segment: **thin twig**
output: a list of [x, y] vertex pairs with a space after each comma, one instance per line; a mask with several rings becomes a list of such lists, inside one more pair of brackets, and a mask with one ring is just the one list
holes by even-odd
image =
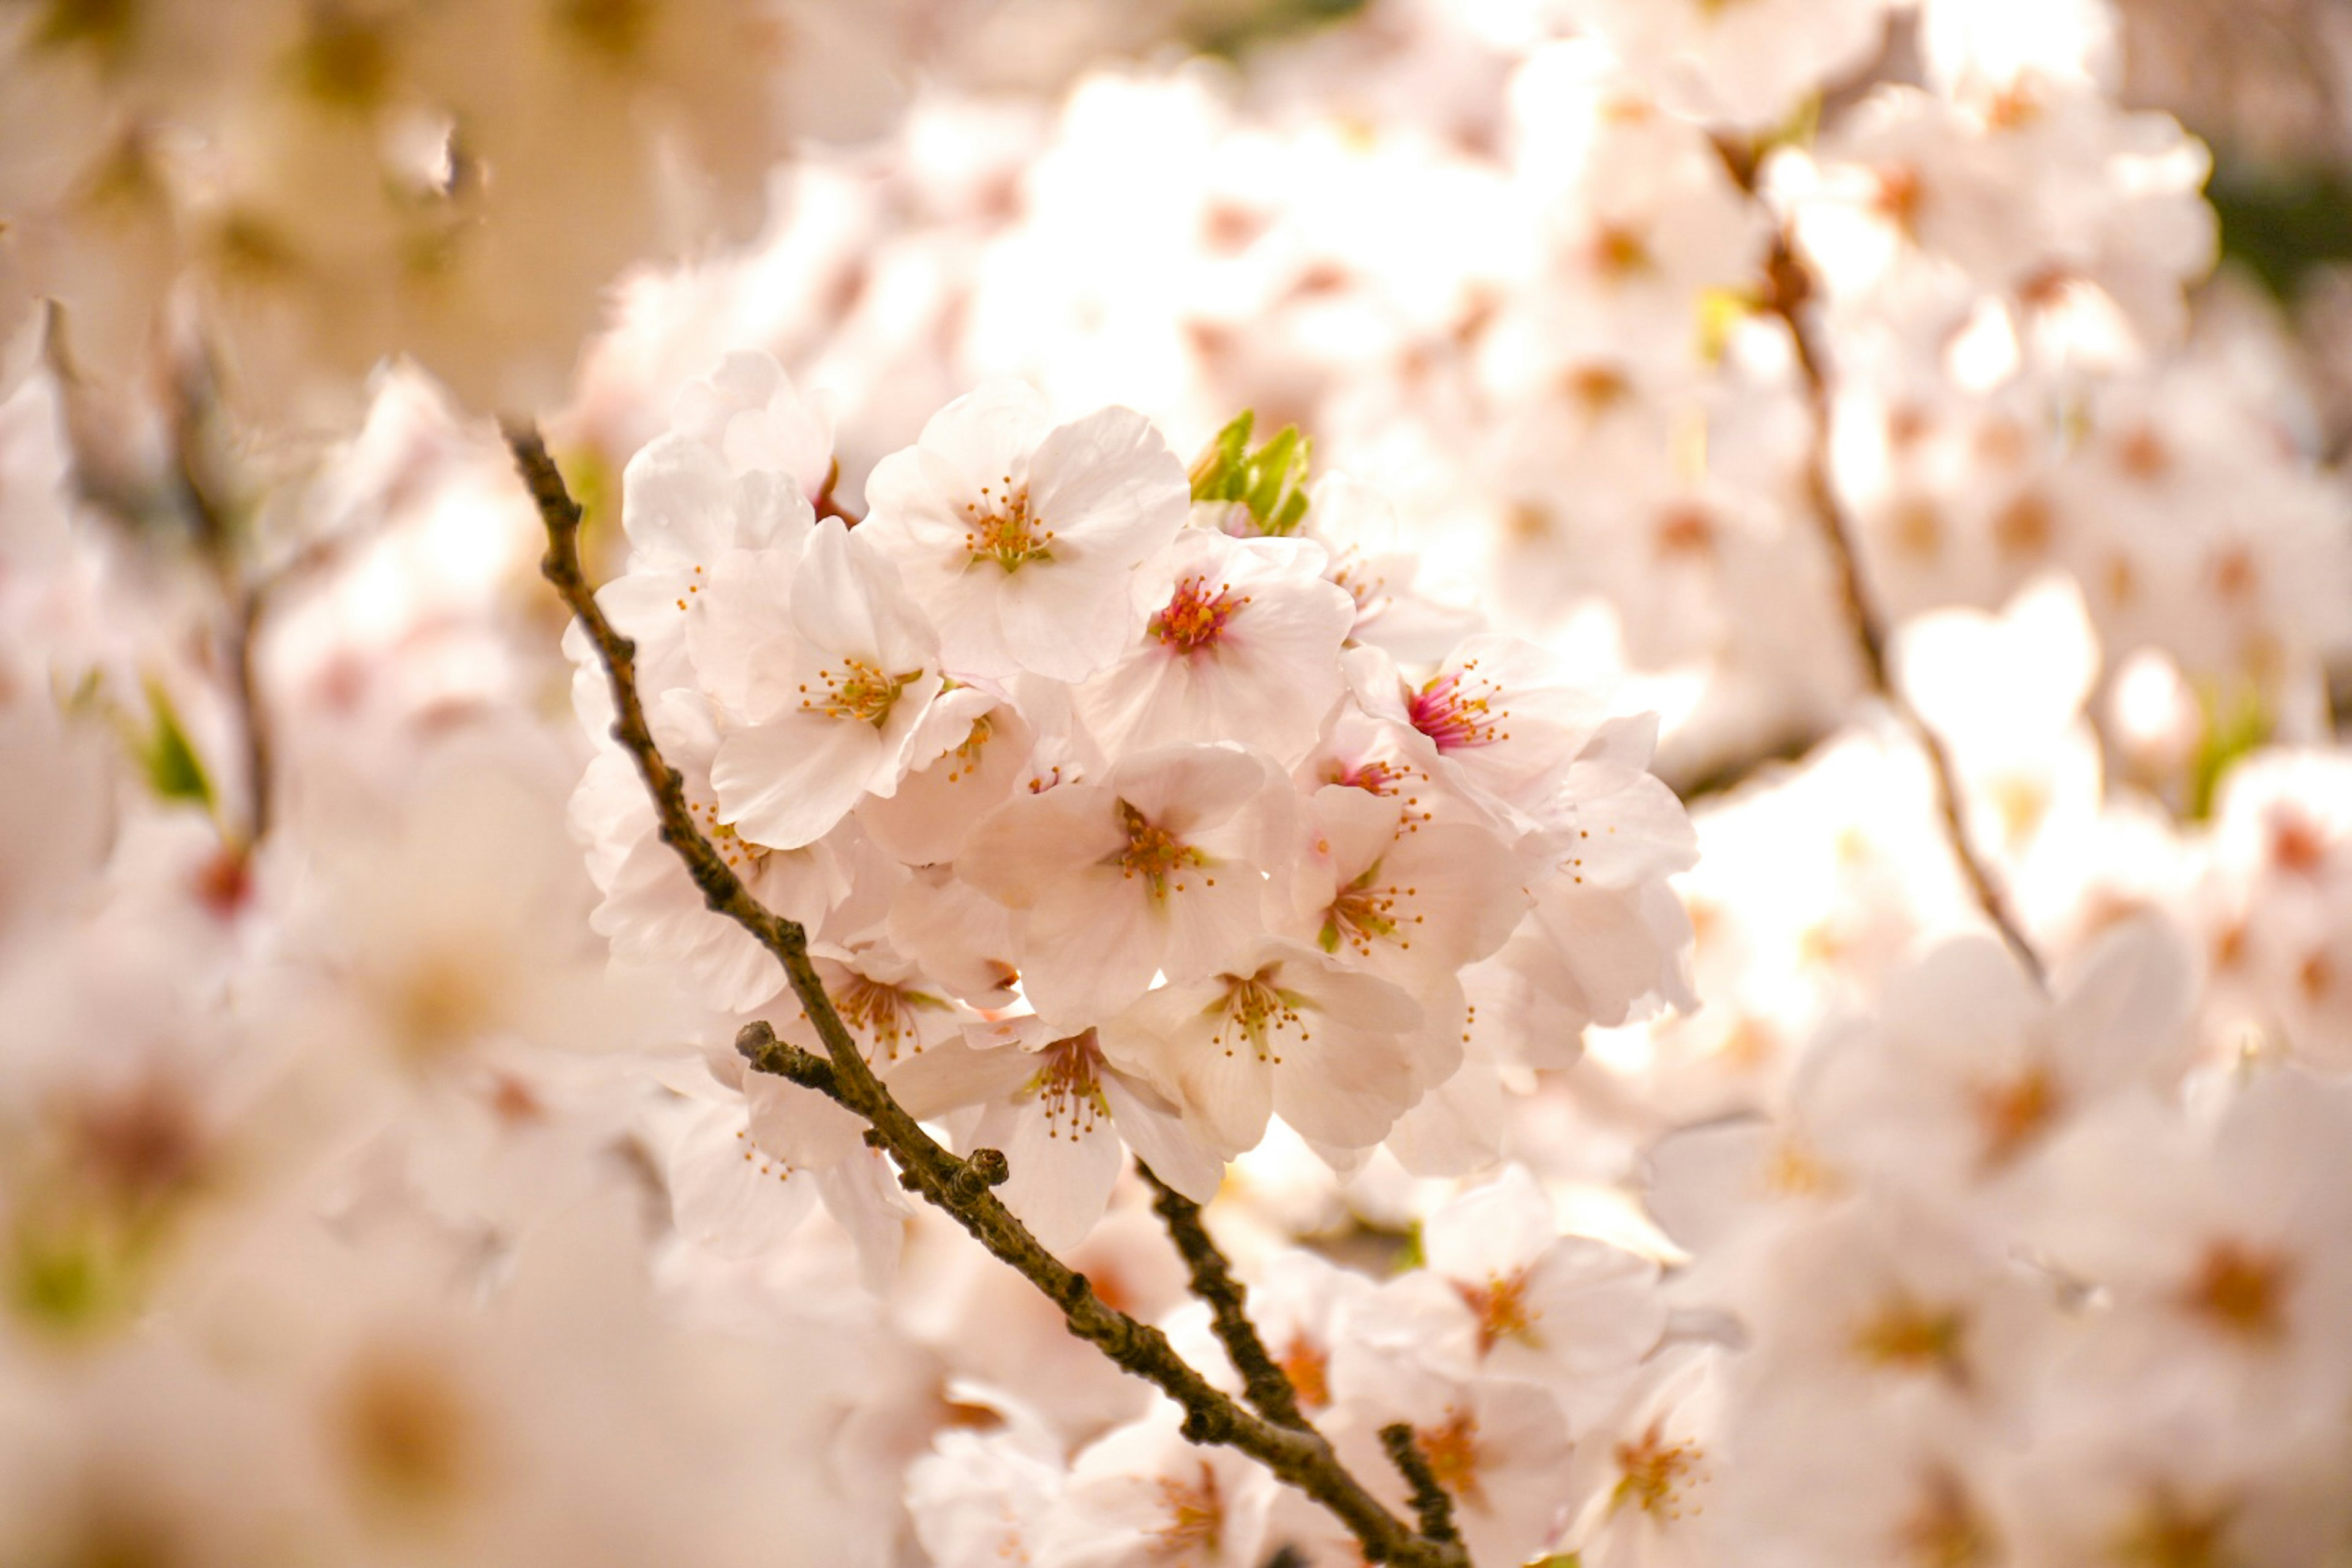
[[1460, 1537], [1452, 1518], [1452, 1500], [1436, 1479], [1427, 1458], [1417, 1444], [1412, 1426], [1397, 1422], [1381, 1429], [1380, 1437], [1391, 1461], [1408, 1482], [1423, 1537], [1433, 1542], [1458, 1543]]
[[1244, 1382], [1249, 1403], [1270, 1422], [1298, 1430], [1313, 1430], [1299, 1406], [1295, 1386], [1266, 1349], [1246, 1309], [1247, 1288], [1232, 1274], [1230, 1265], [1205, 1228], [1199, 1205], [1167, 1185], [1147, 1166], [1139, 1162], [1139, 1173], [1155, 1193], [1154, 1205], [1189, 1268], [1192, 1293], [1211, 1308], [1214, 1331]]
[[509, 421], [503, 431], [549, 534], [542, 571], [581, 625], [606, 671], [615, 713], [612, 737], [631, 755], [646, 784], [665, 843], [679, 857], [710, 908], [741, 925], [778, 960], [825, 1049], [835, 1100], [868, 1122], [867, 1141], [899, 1165], [900, 1184], [939, 1207], [1059, 1307], [1069, 1329], [1124, 1370], [1155, 1384], [1184, 1409], [1182, 1431], [1191, 1442], [1231, 1446], [1327, 1507], [1356, 1537], [1369, 1561], [1426, 1568], [1468, 1568], [1459, 1544], [1424, 1541], [1394, 1516], [1347, 1470], [1319, 1435], [1282, 1427], [1252, 1415], [1177, 1355], [1163, 1333], [1103, 1303], [1084, 1278], [1049, 1253], [993, 1194], [1007, 1173], [1002, 1154], [984, 1150], [961, 1160], [929, 1136], [880, 1083], [833, 1005], [811, 961], [803, 929], [768, 910], [752, 896], [691, 821], [680, 777], [662, 756], [647, 725], [635, 678], [634, 646], [604, 616], [583, 573], [577, 545], [582, 514], [534, 426]]
[[1831, 555], [1844, 616], [1851, 627], [1866, 679], [1874, 691], [1912, 732], [1929, 763], [1944, 832], [1978, 905], [2037, 984], [2047, 985], [2046, 967], [2023, 931], [1986, 860], [1974, 846], [1964, 822], [1959, 783], [1948, 748], [1900, 689], [1892, 673], [1885, 617], [1870, 587], [1860, 559], [1857, 531], [1832, 480], [1826, 455], [1832, 412], [1823, 352], [1807, 310], [1813, 292], [1812, 277], [1784, 235], [1778, 237], [1767, 268], [1764, 304], [1790, 328], [1814, 428], [1803, 471], [1806, 495]]

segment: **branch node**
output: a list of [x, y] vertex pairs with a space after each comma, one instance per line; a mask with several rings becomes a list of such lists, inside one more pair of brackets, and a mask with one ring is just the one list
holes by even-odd
[[960, 1208], [971, 1207], [990, 1190], [1009, 1179], [1009, 1162], [1001, 1151], [984, 1147], [975, 1150], [956, 1170], [949, 1184], [947, 1194], [950, 1203]]

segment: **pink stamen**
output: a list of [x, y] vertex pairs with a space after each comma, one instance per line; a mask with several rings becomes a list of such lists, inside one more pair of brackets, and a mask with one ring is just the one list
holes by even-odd
[[1408, 701], [1408, 716], [1414, 728], [1433, 741], [1442, 752], [1481, 747], [1509, 738], [1509, 731], [1502, 727], [1509, 720], [1508, 710], [1492, 700], [1499, 692], [1491, 683], [1484, 683], [1483, 692], [1469, 684], [1477, 664], [1473, 660], [1458, 673], [1443, 673], [1422, 687]]
[[1212, 595], [1204, 577], [1190, 576], [1180, 581], [1171, 600], [1150, 622], [1150, 633], [1178, 653], [1188, 656], [1216, 646], [1234, 614], [1250, 600], [1246, 595], [1237, 600], [1230, 594], [1230, 584], [1220, 584]]

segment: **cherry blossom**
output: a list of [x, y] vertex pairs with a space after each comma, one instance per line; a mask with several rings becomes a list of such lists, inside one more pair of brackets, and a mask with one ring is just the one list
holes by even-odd
[[921, 444], [878, 463], [866, 487], [871, 506], [865, 534], [899, 568], [912, 595], [946, 631], [945, 658], [957, 674], [1001, 678], [1024, 668], [1065, 680], [1080, 679], [1110, 663], [1140, 620], [1133, 602], [1138, 569], [1171, 541], [1186, 515], [1182, 467], [1149, 424], [1132, 411], [1108, 408], [1074, 424], [1053, 426], [1042, 398], [1024, 384], [994, 384], [950, 405], [925, 426]]

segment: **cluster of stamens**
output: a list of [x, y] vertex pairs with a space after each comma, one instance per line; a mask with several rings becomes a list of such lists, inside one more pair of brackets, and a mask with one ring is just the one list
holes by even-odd
[[1460, 671], [1440, 674], [1411, 695], [1408, 703], [1408, 716], [1412, 727], [1430, 739], [1442, 752], [1481, 747], [1509, 739], [1507, 709], [1496, 704], [1499, 689], [1491, 682], [1475, 678], [1477, 660], [1467, 661]]
[[1972, 1103], [1984, 1136], [1981, 1163], [1988, 1172], [2007, 1165], [2045, 1131], [2062, 1109], [2061, 1093], [2046, 1069], [2036, 1064], [2013, 1077], [1977, 1086], [1972, 1091]]
[[1149, 626], [1150, 635], [1180, 655], [1190, 656], [1217, 646], [1230, 619], [1251, 600], [1249, 595], [1234, 599], [1228, 584], [1219, 584], [1213, 595], [1204, 577], [1194, 575], [1181, 580], [1168, 604], [1152, 616]]
[[1933, 1307], [1899, 1294], [1857, 1329], [1853, 1342], [1856, 1353], [1874, 1365], [1935, 1373], [1956, 1387], [1966, 1387], [1971, 1378], [1966, 1353], [1969, 1320], [1968, 1312], [1957, 1307]]
[[1349, 594], [1355, 604], [1360, 616], [1384, 593], [1386, 584], [1385, 574], [1371, 574], [1349, 551], [1335, 563], [1329, 580]]
[[1172, 1477], [1158, 1477], [1157, 1487], [1168, 1521], [1153, 1532], [1158, 1542], [1150, 1552], [1154, 1558], [1190, 1559], [1195, 1552], [1213, 1556], [1218, 1550], [1223, 1523], [1223, 1502], [1215, 1472], [1205, 1461], [1199, 1463], [1197, 1482], [1190, 1482]]
[[773, 1175], [780, 1183], [789, 1181], [793, 1173], [792, 1167], [780, 1161], [772, 1160], [751, 1140], [748, 1131], [739, 1130], [733, 1136], [746, 1145], [742, 1157], [745, 1162], [753, 1164], [758, 1173], [763, 1176]]
[[946, 776], [947, 782], [952, 784], [977, 772], [981, 765], [985, 746], [993, 734], [994, 725], [986, 714], [974, 720], [965, 739], [949, 753], [952, 760]]
[[966, 522], [963, 547], [972, 561], [992, 560], [1009, 574], [1028, 563], [1052, 560], [1055, 532], [1030, 512], [1025, 484], [1016, 489], [1010, 476], [1003, 476], [999, 487], [982, 484], [980, 501], [965, 503]]
[[[1112, 859], [1125, 879], [1143, 878], [1153, 898], [1163, 898], [1170, 890], [1183, 892], [1189, 884], [1180, 879], [1183, 870], [1203, 868], [1211, 863], [1206, 856], [1165, 829], [1150, 822], [1135, 807], [1123, 800], [1116, 802], [1120, 822], [1127, 837], [1127, 844]], [[1206, 886], [1214, 886], [1214, 878], [1203, 878]]]
[[730, 868], [741, 874], [755, 869], [763, 862], [770, 852], [768, 847], [742, 839], [732, 823], [721, 820], [716, 800], [698, 800], [689, 795], [687, 803], [688, 814], [695, 826]]
[[2295, 1271], [2289, 1258], [2224, 1238], [2208, 1247], [2184, 1295], [2185, 1307], [2228, 1332], [2251, 1342], [2275, 1339], [2284, 1328], [2284, 1300]]
[[1381, 864], [1377, 861], [1337, 893], [1326, 910], [1318, 942], [1326, 952], [1336, 952], [1343, 942], [1360, 956], [1370, 956], [1377, 941], [1395, 941], [1401, 949], [1411, 949], [1410, 926], [1423, 923], [1424, 917], [1417, 912], [1401, 918], [1397, 910], [1398, 900], [1416, 897], [1418, 888], [1375, 883]]
[[872, 1042], [868, 1056], [878, 1050], [887, 1060], [897, 1060], [902, 1043], [909, 1047], [911, 1054], [920, 1054], [921, 1045], [915, 1015], [922, 1008], [943, 1009], [948, 1005], [937, 998], [850, 972], [830, 987], [836, 1010], [845, 1021]]
[[1277, 1361], [1277, 1365], [1289, 1381], [1302, 1406], [1311, 1411], [1326, 1408], [1330, 1404], [1329, 1373], [1329, 1351], [1302, 1332], [1292, 1339]]
[[1705, 1455], [1697, 1444], [1689, 1441], [1665, 1442], [1661, 1424], [1654, 1422], [1638, 1441], [1618, 1443], [1614, 1455], [1622, 1476], [1612, 1493], [1610, 1506], [1612, 1512], [1629, 1504], [1656, 1517], [1670, 1521], [1682, 1517], [1682, 1495], [1705, 1478], [1699, 1468]]
[[1298, 994], [1279, 988], [1276, 982], [1281, 965], [1273, 963], [1246, 978], [1227, 974], [1222, 976], [1228, 987], [1213, 1042], [1228, 1057], [1234, 1055], [1236, 1040], [1244, 1042], [1261, 1061], [1278, 1066], [1284, 1059], [1276, 1047], [1283, 1035], [1295, 1030], [1301, 1044], [1311, 1038], [1302, 1017], [1308, 1004]]
[[[1322, 763], [1318, 775], [1322, 784], [1359, 789], [1378, 798], [1389, 798], [1427, 777], [1422, 771], [1400, 761], [1374, 759], [1350, 763], [1335, 757]], [[1403, 808], [1399, 832], [1417, 832], [1421, 824], [1433, 820], [1434, 813], [1420, 808], [1419, 795], [1405, 795], [1401, 798]]]
[[1527, 1300], [1528, 1276], [1524, 1269], [1507, 1275], [1493, 1275], [1482, 1285], [1455, 1284], [1455, 1290], [1477, 1319], [1478, 1347], [1482, 1356], [1501, 1341], [1508, 1338], [1538, 1349], [1542, 1342], [1535, 1327], [1540, 1316]]
[[902, 690], [923, 675], [921, 668], [894, 675], [856, 658], [844, 659], [839, 668], [826, 668], [818, 669], [814, 689], [809, 683], [800, 684], [801, 708], [832, 719], [854, 721], [883, 728]]
[[1456, 1500], [1473, 1507], [1484, 1506], [1485, 1496], [1479, 1472], [1482, 1458], [1475, 1418], [1466, 1410], [1450, 1407], [1443, 1423], [1435, 1427], [1415, 1429], [1414, 1441], [1433, 1479]]
[[1045, 1065], [1021, 1089], [1022, 1097], [1036, 1097], [1045, 1111], [1049, 1139], [1067, 1136], [1074, 1142], [1087, 1135], [1111, 1114], [1099, 1083], [1102, 1060], [1094, 1029], [1051, 1043], [1039, 1054]]

